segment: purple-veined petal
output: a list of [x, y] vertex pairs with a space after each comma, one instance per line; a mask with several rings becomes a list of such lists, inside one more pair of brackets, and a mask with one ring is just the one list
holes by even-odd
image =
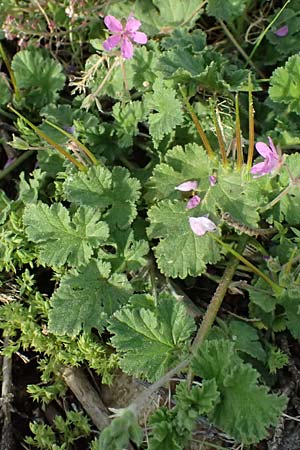
[[195, 180], [191, 180], [193, 181], [187, 181], [182, 183], [175, 187], [175, 189], [180, 191], [183, 192], [188, 192], [194, 190], [198, 188], [198, 182]]
[[265, 158], [271, 155], [269, 154], [272, 154], [272, 151], [268, 145], [263, 142], [257, 142], [255, 146], [259, 154]]
[[120, 21], [113, 16], [111, 15], [109, 15], [104, 18], [104, 22], [106, 26], [108, 29], [109, 30], [114, 33], [119, 33], [123, 31], [123, 27]]
[[121, 36], [119, 35], [115, 35], [111, 36], [106, 40], [102, 43], [103, 47], [106, 51], [110, 51], [111, 50], [119, 44], [121, 40]]
[[267, 160], [263, 161], [265, 162], [261, 162], [256, 164], [252, 167], [250, 172], [255, 175], [254, 178], [257, 178], [267, 174], [271, 172], [272, 169], [270, 169], [269, 165]]
[[121, 49], [121, 53], [123, 57], [123, 58], [128, 59], [132, 58], [134, 49], [132, 44], [128, 37], [124, 36], [122, 40]]
[[289, 31], [288, 27], [289, 26], [285, 25], [281, 27], [275, 31], [274, 32], [275, 35], [279, 37], [283, 37], [287, 35]]
[[216, 226], [211, 220], [204, 216], [200, 217], [189, 217], [189, 223], [192, 230], [195, 234], [199, 236], [203, 236], [206, 232], [213, 231], [216, 229]]
[[196, 207], [200, 204], [201, 200], [201, 198], [197, 195], [195, 195], [189, 199], [186, 206], [187, 209], [192, 209]]
[[133, 17], [134, 16], [129, 16], [127, 22], [125, 26], [125, 32], [131, 33], [136, 31], [140, 28], [141, 24], [141, 22]]
[[146, 34], [142, 32], [130, 32], [128, 34], [130, 38], [131, 39], [135, 42], [141, 44], [146, 44], [148, 39]]
[[213, 175], [209, 176], [209, 182], [211, 186], [215, 186], [217, 182], [217, 178]]

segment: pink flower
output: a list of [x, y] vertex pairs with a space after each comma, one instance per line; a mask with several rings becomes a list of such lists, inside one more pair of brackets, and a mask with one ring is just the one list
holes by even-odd
[[194, 190], [198, 188], [198, 182], [194, 180], [190, 181], [184, 182], [175, 187], [175, 189], [180, 191], [183, 192], [188, 192]]
[[259, 154], [265, 158], [264, 161], [254, 165], [251, 169], [251, 173], [255, 175], [254, 178], [257, 178], [272, 172], [276, 169], [280, 168], [282, 163], [282, 159], [278, 153], [273, 143], [272, 138], [268, 137], [269, 142], [269, 146], [263, 142], [256, 142], [256, 148]]
[[275, 35], [279, 37], [284, 37], [288, 34], [289, 30], [287, 25], [285, 25], [281, 27], [275, 31], [274, 32]]
[[204, 216], [200, 217], [189, 217], [189, 223], [192, 230], [195, 234], [199, 236], [203, 236], [207, 232], [214, 231], [216, 228], [216, 226], [211, 220]]
[[186, 207], [188, 209], [192, 209], [196, 207], [200, 204], [201, 200], [201, 198], [197, 195], [195, 195], [191, 197], [188, 201]]
[[103, 42], [103, 46], [105, 50], [110, 51], [115, 47], [121, 45], [121, 54], [123, 58], [128, 59], [132, 58], [134, 49], [131, 41], [141, 44], [147, 44], [147, 37], [145, 33], [140, 32], [136, 31], [141, 27], [141, 22], [133, 17], [134, 16], [129, 16], [126, 23], [124, 27], [120, 21], [113, 16], [109, 15], [104, 18], [104, 22], [108, 30], [112, 32], [112, 36]]
[[217, 180], [216, 176], [212, 175], [210, 177], [209, 175], [209, 180], [210, 186], [215, 186], [217, 182]]

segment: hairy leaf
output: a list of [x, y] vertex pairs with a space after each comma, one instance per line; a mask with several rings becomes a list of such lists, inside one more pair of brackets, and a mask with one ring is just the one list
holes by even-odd
[[247, 0], [208, 0], [208, 4], [207, 11], [209, 15], [211, 15], [220, 20], [231, 21], [240, 16], [241, 16], [247, 4]]
[[22, 105], [27, 108], [35, 108], [40, 109], [47, 104], [54, 102], [58, 97], [58, 92], [64, 87], [65, 79], [62, 66], [55, 60], [49, 57], [47, 53], [40, 49], [35, 47], [31, 47], [17, 52], [12, 61], [12, 66], [18, 87], [23, 93]]
[[[185, 207], [184, 203], [179, 201], [173, 202], [166, 200], [160, 202], [157, 206], [153, 206], [149, 211], [150, 226], [147, 231], [150, 239], [158, 238], [161, 240], [155, 248], [155, 254], [158, 266], [162, 272], [167, 276], [185, 278], [189, 275], [196, 276], [204, 272], [206, 268], [207, 264], [213, 264], [221, 259], [220, 251], [218, 246], [209, 233], [202, 236], [198, 236], [193, 233], [189, 224], [188, 218], [191, 214]], [[200, 216], [205, 214], [198, 211]], [[198, 207], [194, 209], [198, 210]]]
[[68, 210], [61, 203], [53, 204], [50, 208], [47, 204], [38, 203], [25, 206], [23, 220], [29, 240], [38, 244], [40, 262], [45, 265], [60, 267], [66, 263], [72, 266], [78, 266], [86, 264], [90, 259], [93, 253], [93, 249], [104, 243], [108, 237], [109, 231], [107, 224], [101, 221], [100, 222], [101, 214], [90, 208], [80, 206], [71, 218]]
[[300, 56], [297, 54], [290, 57], [283, 67], [276, 68], [271, 76], [270, 83], [269, 94], [271, 99], [275, 102], [283, 103], [288, 105], [288, 109], [297, 113], [300, 114], [300, 106], [299, 102], [300, 90]]
[[195, 373], [205, 379], [215, 379], [220, 393], [220, 403], [217, 404], [213, 412], [208, 415], [215, 424], [220, 427], [227, 433], [245, 444], [255, 443], [266, 437], [269, 426], [276, 424], [286, 403], [286, 399], [269, 393], [267, 387], [258, 385], [258, 372], [248, 364], [243, 363], [237, 354], [234, 348], [234, 344], [224, 340], [213, 340], [205, 342], [192, 362], [192, 366]]
[[101, 262], [93, 259], [88, 265], [77, 271], [73, 271], [68, 273], [62, 277], [59, 288], [55, 291], [51, 299], [52, 308], [49, 314], [49, 330], [54, 333], [74, 336], [79, 333], [82, 329], [87, 332], [94, 327], [101, 331], [106, 324], [108, 318], [119, 308], [127, 302], [132, 292], [130, 284], [127, 280], [126, 276], [122, 274], [114, 274], [110, 275], [110, 264]]
[[118, 140], [118, 144], [122, 147], [131, 147], [133, 144], [133, 137], [137, 135], [139, 131], [138, 127], [138, 123], [142, 121], [145, 117], [145, 111], [143, 103], [140, 101], [136, 101], [123, 105], [120, 103], [116, 103], [113, 107], [113, 116], [115, 120], [114, 125], [114, 129]]
[[152, 381], [157, 379], [161, 376], [171, 367], [182, 360], [186, 356], [191, 335], [195, 328], [193, 321], [187, 314], [184, 305], [165, 295], [161, 295], [156, 311], [152, 309], [138, 308], [134, 309], [126, 307], [116, 312], [110, 322], [109, 330], [116, 335], [112, 338], [112, 342], [122, 357], [120, 363], [121, 368], [127, 373], [146, 378], [147, 380]]
[[105, 428], [101, 433], [99, 438], [97, 450], [122, 450], [127, 447], [130, 441], [134, 442], [138, 447], [141, 443], [143, 438], [143, 431], [139, 425], [136, 417], [134, 413], [128, 409], [119, 412], [119, 416], [115, 418], [108, 427]]
[[130, 177], [130, 173], [127, 169], [120, 167], [115, 167], [111, 173], [107, 168], [100, 166], [93, 166], [86, 173], [80, 172], [67, 178], [64, 184], [64, 190], [69, 201], [83, 205], [90, 206], [104, 212], [103, 216], [111, 227], [127, 228], [137, 215], [136, 207], [136, 203], [140, 195], [140, 184], [137, 179]]
[[162, 79], [158, 78], [153, 85], [153, 94], [147, 92], [144, 97], [145, 102], [145, 106], [149, 113], [149, 130], [153, 140], [154, 146], [157, 148], [160, 142], [166, 134], [170, 133], [174, 128], [183, 122], [183, 116], [180, 101], [176, 97], [176, 91], [170, 88], [166, 87]]
[[147, 200], [153, 201], [154, 199], [158, 200], [168, 198], [175, 199], [181, 196], [175, 189], [175, 187], [185, 181], [191, 180], [195, 180], [199, 182], [199, 191], [205, 193], [209, 188], [209, 176], [212, 172], [211, 163], [206, 153], [201, 146], [194, 144], [187, 144], [184, 148], [177, 146], [167, 152], [163, 163], [159, 164], [154, 168], [153, 175], [150, 179], [148, 191], [146, 195]]

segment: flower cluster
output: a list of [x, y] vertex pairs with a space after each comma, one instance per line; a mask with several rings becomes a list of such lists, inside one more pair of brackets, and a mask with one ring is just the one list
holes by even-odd
[[[257, 178], [270, 173], [280, 168], [283, 162], [283, 160], [270, 137], [268, 137], [269, 145], [268, 145], [263, 142], [256, 142], [256, 149], [260, 155], [264, 158], [264, 161], [256, 164], [251, 168], [251, 173]], [[207, 216], [201, 216], [199, 217], [189, 217], [189, 223], [192, 230], [196, 235], [201, 236], [208, 232], [216, 230], [216, 224], [210, 220]], [[175, 187], [175, 189], [186, 193], [190, 192], [192, 194], [186, 205], [186, 209], [192, 209], [198, 206], [202, 200], [196, 193], [198, 186], [198, 182], [195, 180], [190, 180], [182, 183]], [[215, 185], [217, 181], [216, 176], [212, 175], [209, 178], [209, 182], [211, 186]]]

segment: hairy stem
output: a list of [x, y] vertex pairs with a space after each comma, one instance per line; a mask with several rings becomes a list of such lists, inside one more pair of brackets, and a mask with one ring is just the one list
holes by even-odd
[[248, 79], [248, 100], [249, 132], [249, 145], [248, 149], [247, 168], [249, 172], [250, 170], [252, 165], [254, 152], [254, 115], [253, 98], [252, 91], [253, 89], [251, 77], [251, 75], [249, 72]]
[[[232, 281], [234, 275], [240, 261], [234, 256], [232, 256], [225, 270], [217, 288], [212, 298], [205, 314], [203, 320], [191, 347], [191, 353], [195, 354], [207, 336], [214, 322], [220, 308], [229, 286]], [[237, 252], [242, 253], [246, 245], [247, 237], [243, 237], [238, 246]], [[193, 377], [192, 371], [190, 367], [188, 374], [188, 381], [190, 385]]]
[[236, 94], [235, 99], [236, 120], [235, 128], [236, 130], [236, 137], [237, 157], [237, 168], [241, 170], [243, 163], [243, 155], [241, 137], [240, 115], [239, 111], [239, 107], [238, 94]]

